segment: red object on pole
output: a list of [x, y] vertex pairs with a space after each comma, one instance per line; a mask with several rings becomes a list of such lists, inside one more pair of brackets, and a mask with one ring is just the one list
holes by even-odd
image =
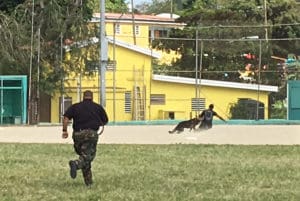
[[250, 53], [246, 54], [243, 54], [243, 56], [247, 59], [255, 59], [256, 58], [255, 55], [254, 55]]

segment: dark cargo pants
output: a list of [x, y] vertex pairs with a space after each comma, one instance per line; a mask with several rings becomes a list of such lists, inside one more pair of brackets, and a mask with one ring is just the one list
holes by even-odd
[[85, 129], [87, 130], [82, 130], [77, 132], [73, 132], [73, 136], [72, 137], [74, 142], [74, 146], [75, 152], [79, 155], [79, 159], [75, 161], [77, 165], [77, 169], [81, 169], [82, 171], [83, 177], [86, 185], [88, 185], [92, 184], [92, 178], [91, 163], [95, 157], [96, 153], [98, 138], [99, 137], [96, 131], [89, 129]]

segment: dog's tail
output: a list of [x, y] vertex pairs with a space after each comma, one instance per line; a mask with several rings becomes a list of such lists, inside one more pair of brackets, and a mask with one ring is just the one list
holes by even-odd
[[175, 130], [174, 130], [170, 131], [168, 131], [170, 135], [171, 134], [175, 132]]

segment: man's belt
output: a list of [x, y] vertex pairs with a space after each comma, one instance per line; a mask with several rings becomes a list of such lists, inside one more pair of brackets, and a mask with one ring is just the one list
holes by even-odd
[[104, 131], [104, 125], [100, 126], [98, 130], [94, 129], [87, 128], [81, 129], [76, 130], [75, 132], [79, 132], [85, 130], [91, 130], [96, 131], [98, 135], [101, 135]]

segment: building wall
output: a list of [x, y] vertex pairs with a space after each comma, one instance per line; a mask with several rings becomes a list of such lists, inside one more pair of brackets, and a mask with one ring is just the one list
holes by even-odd
[[[150, 84], [148, 79], [146, 87], [146, 91], [145, 120], [157, 120], [168, 119], [169, 112], [174, 112], [175, 115], [175, 119], [188, 119], [197, 115], [196, 111], [192, 111], [191, 104], [191, 99], [196, 97], [195, 94], [195, 85], [182, 84], [154, 81]], [[134, 98], [133, 91], [134, 85], [132, 71], [124, 74], [120, 73], [116, 73], [116, 86], [115, 91], [112, 86], [110, 73], [107, 74], [106, 105], [106, 109], [111, 122], [125, 121], [129, 121], [133, 120], [134, 112], [134, 100], [131, 101], [131, 105], [132, 111], [128, 113], [125, 112], [125, 92], [131, 91], [131, 97]], [[251, 90], [233, 89], [229, 88], [200, 86], [200, 98], [205, 98], [205, 108], [212, 103], [215, 105], [215, 111], [220, 115], [226, 119], [230, 118], [230, 106], [238, 101], [239, 98], [249, 98], [257, 101], [258, 95], [257, 91]], [[82, 87], [81, 92], [88, 89], [94, 91], [94, 101], [98, 103], [98, 78], [94, 77], [82, 81]], [[52, 107], [51, 122], [59, 122], [59, 94], [52, 98]], [[73, 103], [80, 101], [80, 92], [79, 88], [73, 87], [66, 87], [66, 97], [71, 97]], [[150, 94], [164, 94], [166, 99], [164, 105], [150, 105]], [[259, 101], [265, 104], [265, 120], [268, 116], [268, 92], [259, 92]], [[127, 79], [125, 74], [129, 74]], [[76, 86], [75, 82], [73, 86]]]
[[[159, 119], [168, 118], [168, 112], [175, 112], [175, 119], [188, 119], [196, 115], [196, 111], [192, 111], [191, 104], [191, 99], [196, 97], [196, 90], [194, 85], [172, 83], [157, 81], [152, 81], [151, 86], [151, 94], [166, 94], [166, 100], [165, 105], [151, 105], [151, 119]], [[200, 86], [200, 95], [197, 97], [205, 98], [205, 108], [207, 108], [209, 104], [213, 103], [215, 106], [215, 110], [218, 114], [227, 119], [230, 118], [230, 110], [231, 105], [237, 102], [239, 98], [248, 98], [252, 99], [257, 100], [258, 96], [257, 91], [252, 90], [232, 89], [233, 88], [216, 87]], [[265, 107], [264, 114], [265, 112], [265, 120], [268, 116], [268, 92], [260, 92], [259, 97], [259, 101], [264, 103]]]
[[[108, 48], [109, 59], [113, 61], [116, 57], [116, 71], [111, 70], [107, 70], [106, 75], [106, 108], [110, 121], [128, 121], [137, 119], [138, 101], [135, 95], [135, 90], [138, 86], [145, 95], [141, 97], [144, 101], [143, 108], [144, 120], [155, 120], [168, 118], [169, 112], [175, 112], [175, 119], [187, 119], [196, 115], [196, 112], [191, 110], [191, 99], [196, 97], [195, 86], [190, 84], [171, 83], [158, 81], [152, 81], [151, 77], [152, 73], [151, 67], [152, 57], [117, 45], [110, 44]], [[259, 94], [254, 90], [246, 90], [221, 87], [214, 87], [200, 86], [200, 98], [205, 98], [206, 109], [210, 103], [214, 103], [216, 111], [225, 118], [229, 118], [229, 109], [231, 105], [237, 102], [239, 98], [249, 98], [257, 100]], [[88, 89], [94, 91], [94, 101], [99, 103], [99, 79], [96, 71], [94, 75], [89, 77], [84, 75], [76, 75], [66, 78], [64, 97], [71, 99], [73, 103], [80, 102], [83, 91]], [[60, 111], [60, 98], [61, 94], [59, 92], [53, 96], [51, 103], [51, 123], [60, 122], [61, 118]], [[150, 98], [151, 94], [165, 94], [165, 105], [156, 105], [150, 104]], [[268, 92], [260, 92], [259, 97], [259, 101], [263, 102], [265, 106], [265, 118], [268, 117]], [[125, 111], [125, 93], [131, 93], [131, 111]], [[68, 105], [63, 108], [66, 109]]]
[[[136, 119], [138, 104], [137, 96], [135, 92], [138, 86], [145, 96], [140, 97], [144, 100], [144, 120], [155, 120], [168, 118], [168, 112], [175, 112], [175, 119], [187, 119], [197, 114], [191, 108], [191, 99], [196, 97], [195, 92], [195, 86], [193, 85], [155, 81], [151, 81], [152, 70], [151, 65], [152, 60], [151, 56], [142, 54], [110, 43], [108, 49], [108, 55], [110, 60], [116, 60], [116, 71], [107, 70], [106, 75], [106, 108], [110, 121], [128, 121]], [[215, 103], [215, 109], [223, 118], [228, 118], [231, 104], [236, 103], [239, 98], [250, 98], [256, 100], [258, 96], [257, 91], [249, 90], [243, 90], [220, 87], [211, 87], [201, 86], [200, 91], [200, 98], [205, 98], [206, 107], [211, 103]], [[74, 75], [66, 79], [64, 97], [69, 98], [74, 103], [81, 101], [82, 92], [88, 89], [94, 91], [94, 101], [99, 103], [99, 80], [98, 75], [95, 71], [95, 75], [90, 77], [86, 76]], [[116, 39], [130, 44], [134, 43], [132, 23], [121, 22], [120, 25], [120, 34], [115, 35]], [[149, 47], [149, 24], [136, 23], [139, 27], [139, 33], [136, 37], [136, 45], [140, 47]], [[51, 123], [60, 122], [61, 118], [60, 110], [60, 99], [61, 95], [58, 91], [51, 99]], [[151, 105], [150, 100], [151, 94], [164, 94], [166, 99], [164, 105]], [[265, 117], [268, 117], [268, 92], [260, 92], [259, 100], [265, 104]], [[106, 35], [113, 38], [114, 28], [114, 24], [111, 22], [106, 22]], [[125, 111], [125, 93], [131, 93], [131, 111]], [[173, 58], [173, 56], [166, 58], [166, 56], [160, 61], [168, 64]], [[179, 55], [173, 55], [178, 59]]]
[[[109, 44], [108, 53], [110, 59], [116, 58], [116, 71], [110, 70], [106, 70], [106, 108], [111, 121], [129, 121], [134, 119], [135, 109], [135, 102], [133, 99], [131, 104], [132, 111], [129, 113], [125, 111], [125, 92], [130, 92], [132, 98], [134, 98], [134, 89], [138, 87], [143, 90], [147, 97], [143, 97], [145, 101], [145, 106], [149, 104], [151, 72], [151, 57], [119, 46], [114, 46], [113, 44]], [[92, 90], [94, 93], [94, 101], [99, 103], [99, 81], [98, 74], [97, 72], [92, 76], [86, 76], [74, 75], [66, 78], [65, 87], [65, 91], [64, 98], [71, 98], [73, 103], [79, 102], [82, 98], [82, 92], [85, 90]], [[60, 108], [60, 99], [61, 95], [58, 91], [51, 99], [51, 122], [56, 123], [61, 121]], [[116, 56], [113, 56], [114, 52]]]
[[[120, 34], [115, 34], [115, 38], [122, 41], [126, 42], [130, 44], [134, 44], [133, 29], [133, 24], [131, 23], [127, 23], [123, 22], [121, 23], [120, 24]], [[148, 47], [149, 45], [149, 25], [138, 23], [134, 24], [139, 27], [139, 32], [136, 36], [135, 34], [136, 43], [135, 45], [142, 47]], [[106, 30], [107, 36], [112, 37], [113, 37], [114, 33], [113, 30], [114, 24], [110, 22], [107, 22], [106, 25]]]

